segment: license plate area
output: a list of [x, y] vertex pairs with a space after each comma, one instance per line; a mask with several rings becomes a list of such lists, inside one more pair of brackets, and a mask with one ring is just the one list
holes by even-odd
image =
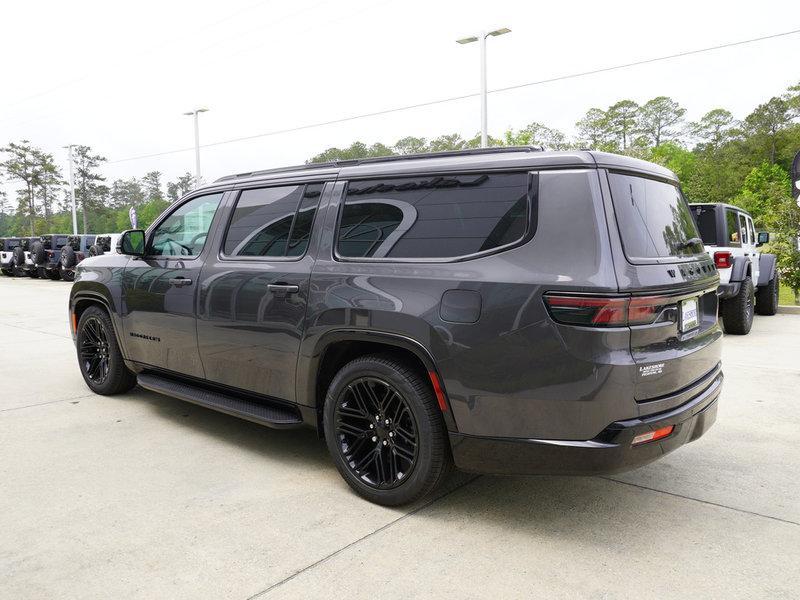
[[698, 297], [681, 300], [680, 307], [680, 330], [683, 332], [687, 332], [697, 328], [700, 322], [698, 308]]

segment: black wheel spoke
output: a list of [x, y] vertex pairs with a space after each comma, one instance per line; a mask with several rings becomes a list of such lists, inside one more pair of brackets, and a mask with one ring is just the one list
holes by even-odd
[[92, 383], [101, 384], [107, 379], [110, 371], [110, 348], [105, 326], [97, 317], [92, 316], [83, 323], [79, 335], [79, 356], [85, 375]]
[[407, 401], [394, 386], [374, 376], [364, 376], [353, 381], [343, 389], [337, 401], [334, 415], [335, 431], [339, 450], [349, 469], [361, 480], [374, 488], [383, 489], [396, 487], [404, 481], [416, 464], [418, 448], [416, 423]]

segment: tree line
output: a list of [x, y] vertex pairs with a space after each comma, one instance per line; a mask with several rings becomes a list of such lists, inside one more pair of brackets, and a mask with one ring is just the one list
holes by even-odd
[[[686, 109], [671, 97], [659, 96], [641, 104], [629, 99], [623, 99], [606, 108], [590, 108], [575, 124], [576, 136], [571, 138], [561, 131], [535, 121], [520, 130], [509, 129], [500, 137], [489, 136], [489, 146], [532, 145], [551, 150], [589, 149], [625, 154], [664, 165], [678, 175], [685, 195], [690, 202], [724, 202], [740, 206], [751, 213], [758, 228], [773, 233], [772, 240], [767, 250], [777, 253], [783, 282], [791, 288], [800, 304], [800, 255], [796, 239], [800, 232], [800, 209], [793, 199], [789, 172], [793, 158], [800, 149], [800, 82], [754, 108], [744, 119], [738, 120], [726, 108], [713, 108], [696, 121], [686, 121]], [[480, 135], [465, 139], [456, 133], [430, 139], [408, 136], [390, 145], [375, 143], [370, 145], [357, 141], [344, 148], [331, 147], [307, 160], [311, 163], [350, 159], [476, 148], [480, 146]]]
[[[132, 206], [137, 208], [140, 224], [149, 225], [169, 204], [194, 188], [194, 176], [189, 172], [167, 183], [165, 192], [160, 171], [151, 171], [142, 176], [115, 180], [108, 183], [102, 173], [102, 167], [107, 159], [88, 146], [81, 145], [72, 147], [74, 184], [79, 233], [95, 233], [120, 231], [130, 227], [129, 210]], [[0, 190], [0, 236], [27, 236], [53, 232], [72, 232], [71, 198], [67, 180], [51, 154], [23, 139], [0, 148], [5, 160], [0, 163], [0, 173], [6, 180], [18, 185], [15, 198], [9, 199], [5, 190]]]

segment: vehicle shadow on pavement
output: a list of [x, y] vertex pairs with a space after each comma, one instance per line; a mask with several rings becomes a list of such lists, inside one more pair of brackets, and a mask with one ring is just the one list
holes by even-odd
[[131, 394], [118, 397], [127, 401], [146, 403], [160, 417], [166, 418], [182, 427], [190, 428], [196, 433], [210, 437], [215, 440], [235, 445], [243, 450], [261, 455], [275, 461], [290, 460], [294, 462], [303, 462], [305, 468], [332, 467], [324, 441], [310, 428], [304, 427], [285, 429], [274, 429], [177, 399], [136, 387], [135, 395]]

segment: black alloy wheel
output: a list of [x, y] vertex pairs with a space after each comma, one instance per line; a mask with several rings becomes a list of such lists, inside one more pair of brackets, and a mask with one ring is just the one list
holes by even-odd
[[81, 362], [81, 368], [89, 381], [96, 385], [102, 385], [109, 376], [109, 361], [110, 351], [109, 336], [104, 324], [98, 317], [90, 317], [84, 322], [79, 341], [79, 358]]
[[349, 383], [338, 398], [334, 415], [336, 442], [343, 458], [355, 476], [371, 487], [378, 489], [391, 489], [403, 483], [416, 466], [418, 451], [417, 425], [408, 404], [399, 391], [386, 381], [375, 377], [362, 377]]

